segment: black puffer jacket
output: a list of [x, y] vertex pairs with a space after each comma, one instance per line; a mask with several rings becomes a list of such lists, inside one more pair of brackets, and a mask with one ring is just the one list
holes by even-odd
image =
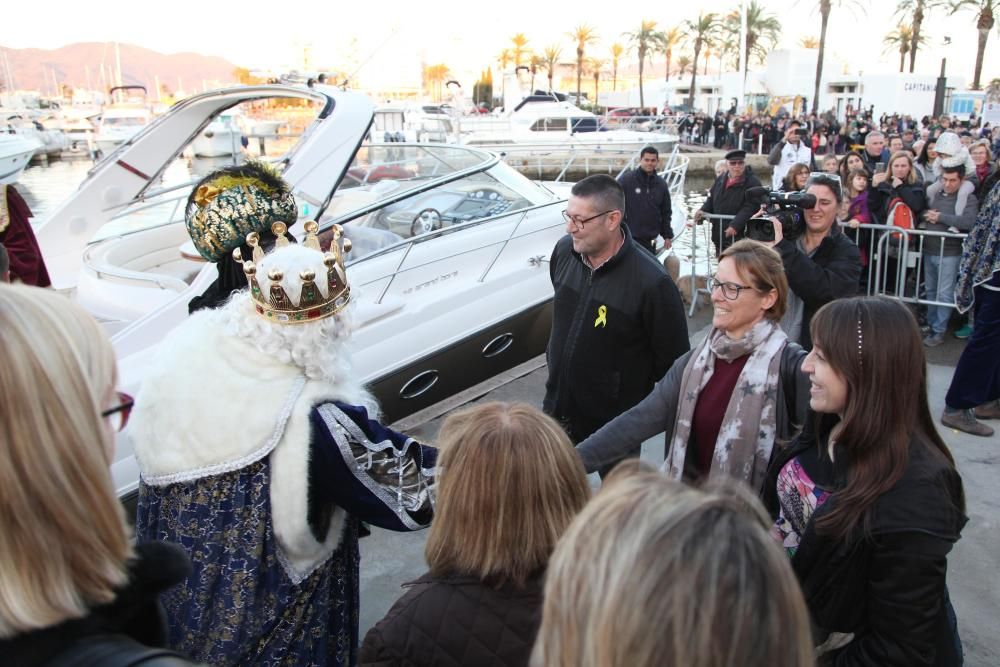
[[[915, 439], [910, 443], [908, 464], [900, 481], [877, 499], [871, 512], [870, 537], [845, 541], [816, 533], [815, 521], [836, 507], [836, 490], [845, 486], [850, 463], [846, 449], [835, 447], [832, 496], [812, 515], [792, 562], [817, 632], [816, 643], [822, 643], [830, 632], [853, 633], [853, 640], [841, 649], [823, 656], [818, 664], [839, 667], [950, 667], [960, 663], [945, 606], [947, 557], [966, 522], [962, 481], [956, 470], [932, 447]], [[784, 465], [810, 448], [823, 449], [815, 436], [816, 415], [811, 413], [801, 436], [772, 461], [763, 499], [773, 518], [778, 516], [777, 476]]]
[[360, 651], [359, 667], [523, 667], [527, 665], [540, 621], [542, 597], [542, 576], [532, 579], [522, 591], [510, 586], [494, 588], [473, 577], [436, 577], [428, 574], [406, 586], [410, 589], [395, 603], [386, 616], [366, 636]]
[[[135, 656], [145, 648], [166, 646], [166, 619], [158, 595], [188, 577], [190, 565], [187, 555], [180, 547], [169, 543], [151, 542], [136, 546], [136, 559], [129, 565], [130, 581], [113, 602], [96, 608], [86, 617], [0, 641], [0, 664], [22, 667], [51, 667], [112, 664], [109, 658], [94, 660], [94, 651], [100, 654], [117, 649], [128, 649], [127, 656]], [[140, 663], [145, 667], [177, 667], [195, 664], [166, 651], [154, 652], [152, 656]], [[102, 646], [93, 645], [94, 640], [103, 641]]]

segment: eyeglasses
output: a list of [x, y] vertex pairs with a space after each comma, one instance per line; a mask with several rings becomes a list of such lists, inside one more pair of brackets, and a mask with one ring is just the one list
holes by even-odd
[[562, 211], [562, 216], [566, 222], [573, 225], [575, 229], [579, 231], [583, 229], [584, 224], [612, 212], [618, 209], [611, 209], [583, 219], [581, 219], [577, 216], [571, 216], [566, 210]]
[[721, 282], [716, 279], [713, 279], [710, 284], [711, 292], [717, 289], [721, 289], [724, 297], [728, 300], [736, 300], [743, 290], [756, 289], [752, 286], [748, 286], [727, 282]]
[[134, 405], [134, 399], [129, 395], [123, 392], [116, 392], [120, 404], [115, 407], [105, 410], [100, 414], [104, 418], [111, 418], [111, 424], [114, 430], [118, 432], [122, 431], [125, 427], [127, 423], [132, 409]]

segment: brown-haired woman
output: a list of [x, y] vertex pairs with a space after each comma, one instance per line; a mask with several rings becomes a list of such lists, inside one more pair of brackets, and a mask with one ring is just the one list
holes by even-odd
[[776, 441], [791, 441], [808, 408], [808, 380], [800, 369], [805, 353], [800, 346], [789, 341], [779, 325], [786, 308], [789, 287], [779, 254], [757, 241], [742, 240], [729, 247], [721, 256], [710, 294], [714, 308], [713, 329], [699, 346], [679, 358], [646, 398], [576, 446], [589, 473], [622, 458], [651, 436], [666, 432], [664, 469], [672, 479], [694, 481], [709, 477], [732, 477], [746, 482], [756, 491], [761, 490]]
[[810, 170], [808, 165], [800, 163], [792, 164], [782, 182], [782, 191], [789, 192], [804, 190], [809, 176]]
[[814, 663], [808, 615], [789, 563], [767, 534], [768, 518], [756, 499], [735, 487], [702, 491], [673, 482], [654, 471], [635, 471], [635, 464], [627, 462], [616, 467], [600, 491], [571, 525], [554, 553], [546, 579], [542, 622], [531, 661], [532, 667], [733, 667], [811, 667]]
[[860, 152], [853, 150], [845, 154], [840, 163], [839, 169], [839, 173], [841, 177], [841, 181], [846, 184], [848, 182], [849, 174], [856, 169], [866, 169], [864, 161]]
[[940, 666], [960, 664], [960, 652], [946, 591], [947, 556], [965, 523], [963, 486], [951, 455], [938, 434], [928, 408], [923, 345], [915, 319], [902, 303], [883, 297], [858, 297], [831, 302], [818, 311], [811, 323], [814, 347], [802, 366], [811, 379], [811, 410], [801, 436], [773, 462], [764, 499], [775, 519], [774, 536], [786, 548], [800, 582], [825, 658], [838, 665], [917, 665]]
[[61, 294], [35, 287], [0, 285], [0, 347], [6, 354], [0, 369], [0, 402], [5, 407], [0, 430], [0, 662], [21, 667], [107, 664], [180, 665], [192, 664], [173, 653], [147, 647], [163, 645], [167, 636], [158, 594], [183, 579], [191, 566], [179, 547], [160, 542], [133, 546], [121, 504], [117, 499], [110, 472], [115, 432], [125, 425], [132, 400], [116, 391], [116, 365], [110, 342], [95, 321]]
[[583, 469], [567, 436], [555, 421], [528, 404], [491, 402], [449, 415], [441, 427], [437, 502], [425, 552], [430, 571], [415, 582], [365, 638], [360, 657], [360, 665], [428, 665], [451, 664], [509, 666], [526, 666], [536, 632], [542, 599], [542, 577], [556, 543], [591, 493]]

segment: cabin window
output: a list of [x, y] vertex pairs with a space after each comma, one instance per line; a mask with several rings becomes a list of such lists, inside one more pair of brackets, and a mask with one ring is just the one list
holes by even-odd
[[534, 122], [530, 128], [531, 131], [542, 132], [563, 132], [567, 131], [568, 126], [566, 118], [540, 118]]

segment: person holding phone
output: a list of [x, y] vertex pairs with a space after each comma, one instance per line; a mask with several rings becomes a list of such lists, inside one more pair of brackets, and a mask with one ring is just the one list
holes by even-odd
[[811, 171], [817, 171], [811, 147], [802, 139], [806, 136], [807, 131], [798, 120], [792, 119], [786, 124], [784, 138], [775, 145], [768, 156], [768, 163], [774, 167], [772, 175], [772, 189], [776, 190], [780, 189], [783, 181], [792, 165], [799, 163], [808, 165]]
[[890, 157], [890, 153], [886, 146], [886, 142], [884, 134], [880, 131], [873, 131], [868, 133], [864, 140], [865, 148], [862, 152], [862, 159], [866, 168], [873, 175], [881, 172], [885, 172]]

